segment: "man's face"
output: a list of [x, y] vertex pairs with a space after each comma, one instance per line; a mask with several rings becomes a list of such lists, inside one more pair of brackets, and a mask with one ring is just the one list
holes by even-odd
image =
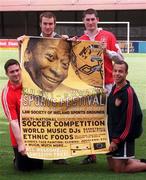
[[21, 70], [19, 65], [18, 64], [14, 64], [14, 65], [9, 66], [7, 70], [6, 74], [11, 82], [11, 83], [15, 84], [19, 84], [21, 81]]
[[42, 21], [40, 23], [41, 30], [44, 37], [51, 37], [51, 36], [55, 29], [55, 24], [53, 16], [52, 18], [50, 18], [42, 17]]
[[98, 18], [94, 15], [96, 14], [86, 14], [83, 20], [85, 27], [87, 31], [93, 31], [97, 29]]
[[113, 78], [116, 84], [120, 84], [124, 82], [126, 79], [126, 75], [127, 77], [128, 72], [126, 72], [126, 69], [125, 64], [114, 64], [113, 69]]
[[58, 41], [59, 40], [45, 41], [38, 42], [36, 48], [34, 49], [32, 53], [33, 73], [33, 80], [34, 78], [36, 84], [41, 88], [49, 92], [51, 92], [67, 77], [68, 73], [69, 64], [70, 62], [69, 45], [68, 43], [62, 40]]

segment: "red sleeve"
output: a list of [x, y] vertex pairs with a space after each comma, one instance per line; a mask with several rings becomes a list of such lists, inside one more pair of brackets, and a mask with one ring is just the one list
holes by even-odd
[[18, 119], [16, 108], [16, 98], [14, 94], [12, 93], [14, 92], [11, 92], [8, 86], [4, 88], [2, 92], [2, 98], [1, 96], [2, 100], [2, 103], [3, 109], [7, 118], [9, 119], [7, 120], [14, 120]]
[[107, 49], [109, 49], [109, 50], [117, 52], [118, 50], [117, 46], [116, 48], [117, 41], [115, 36], [113, 35], [115, 34], [110, 33], [110, 37], [108, 39], [107, 45]]

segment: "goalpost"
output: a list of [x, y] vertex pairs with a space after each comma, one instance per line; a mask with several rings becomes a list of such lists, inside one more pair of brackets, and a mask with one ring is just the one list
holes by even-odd
[[[129, 53], [130, 45], [130, 22], [126, 21], [127, 22], [98, 22], [98, 24], [125, 24], [126, 26], [127, 34], [126, 32], [127, 35], [126, 39], [127, 49], [127, 53]], [[60, 24], [83, 24], [83, 22], [79, 22], [65, 21], [58, 21], [55, 23]]]

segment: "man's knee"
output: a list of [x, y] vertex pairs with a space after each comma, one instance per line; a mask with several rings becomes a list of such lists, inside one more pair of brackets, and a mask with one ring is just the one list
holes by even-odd
[[126, 161], [122, 160], [114, 160], [113, 163], [113, 171], [116, 173], [124, 173], [126, 168]]
[[123, 167], [113, 167], [113, 171], [116, 173], [123, 173], [124, 172], [122, 168]]
[[26, 171], [39, 170], [43, 169], [43, 160], [36, 159], [32, 159], [26, 156], [22, 156], [20, 155], [19, 159], [17, 156], [17, 158], [15, 157], [14, 161], [13, 161], [15, 169], [21, 171]]

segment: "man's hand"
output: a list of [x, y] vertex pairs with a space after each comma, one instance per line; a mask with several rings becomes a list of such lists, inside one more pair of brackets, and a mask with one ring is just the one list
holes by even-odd
[[61, 35], [61, 38], [66, 40], [67, 39], [70, 37], [67, 35]]
[[21, 45], [21, 43], [25, 40], [26, 36], [27, 35], [23, 35], [17, 38], [17, 40], [19, 45]]
[[18, 144], [18, 153], [19, 151], [22, 155], [26, 155], [26, 149], [24, 144], [20, 144], [19, 146]]
[[107, 48], [107, 42], [101, 41], [100, 43], [100, 47], [103, 51], [104, 54], [106, 54]]
[[112, 152], [116, 151], [118, 148], [117, 144], [113, 142], [112, 141], [109, 147], [109, 151]]

